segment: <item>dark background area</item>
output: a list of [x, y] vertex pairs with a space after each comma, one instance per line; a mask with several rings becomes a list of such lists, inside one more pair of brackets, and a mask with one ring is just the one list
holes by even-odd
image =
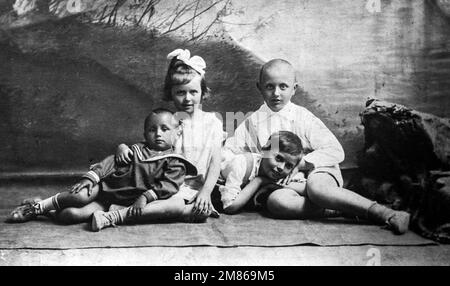
[[[262, 60], [258, 53], [246, 48], [225, 32], [217, 38], [193, 41], [174, 35], [156, 36], [154, 32], [138, 27], [115, 26], [88, 22], [81, 14], [57, 19], [48, 19], [29, 25], [0, 30], [0, 172], [71, 171], [85, 170], [89, 165], [114, 152], [119, 142], [131, 143], [141, 140], [144, 116], [155, 106], [166, 106], [172, 108], [172, 104], [161, 100], [163, 81], [167, 67], [166, 55], [176, 48], [186, 48], [203, 57], [207, 63], [207, 78], [213, 94], [203, 105], [205, 111], [228, 112], [249, 112], [257, 109], [263, 101], [254, 86]], [[362, 44], [358, 49], [364, 56], [354, 54], [354, 59], [363, 56], [366, 60], [344, 67], [331, 64], [326, 71], [317, 66], [317, 79], [306, 81], [292, 101], [306, 107], [324, 121], [342, 143], [347, 155], [343, 167], [351, 167], [356, 165], [356, 153], [362, 148], [364, 139], [359, 117], [368, 96], [374, 95], [443, 117], [449, 117], [450, 99], [450, 19], [428, 0], [417, 12], [416, 6], [395, 1], [382, 1], [385, 14], [359, 16], [345, 9], [355, 4], [344, 4], [325, 25], [342, 24], [342, 19], [360, 20], [363, 28], [367, 17], [375, 17], [371, 32], [358, 39], [341, 35], [350, 48]], [[14, 1], [6, 1], [0, 8], [0, 13], [7, 11]], [[367, 75], [367, 67], [376, 67], [376, 78]], [[283, 1], [291, 5], [302, 5], [287, 1]], [[269, 54], [277, 54], [273, 47]], [[340, 52], [336, 43], [336, 56]], [[421, 22], [414, 21], [420, 15]], [[273, 29], [277, 29], [276, 20]], [[345, 31], [345, 26], [338, 29]]]

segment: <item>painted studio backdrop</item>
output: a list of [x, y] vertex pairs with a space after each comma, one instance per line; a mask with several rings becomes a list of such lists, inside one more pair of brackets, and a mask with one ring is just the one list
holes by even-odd
[[262, 100], [255, 86], [261, 63], [272, 58], [286, 58], [296, 67], [301, 88], [292, 101], [306, 107], [324, 121], [344, 146], [346, 157], [343, 167], [353, 167], [356, 163], [356, 155], [364, 143], [363, 129], [359, 115], [370, 96], [405, 105], [419, 111], [443, 117], [450, 117], [450, 1], [364, 0], [350, 1], [314, 0], [163, 0], [0, 0], [0, 172], [59, 171], [80, 171], [114, 151], [117, 144], [134, 142], [141, 139], [144, 115], [156, 105], [172, 105], [161, 100], [163, 81], [167, 66], [166, 54], [177, 48], [189, 48], [193, 54], [201, 55], [207, 62], [207, 78], [213, 94], [203, 105], [204, 110], [221, 112], [249, 112], [258, 108]]

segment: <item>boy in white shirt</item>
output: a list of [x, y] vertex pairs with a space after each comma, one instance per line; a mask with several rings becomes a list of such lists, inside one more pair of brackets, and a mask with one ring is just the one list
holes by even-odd
[[257, 86], [265, 102], [259, 109], [238, 126], [233, 137], [229, 138], [225, 144], [223, 152], [224, 160], [231, 160], [234, 153], [248, 151], [257, 153], [261, 151], [261, 142], [266, 142], [272, 133], [282, 130], [291, 131], [300, 138], [305, 154], [298, 168], [302, 170], [308, 170], [307, 175], [306, 191], [301, 191], [292, 185], [277, 189], [270, 193], [266, 202], [266, 208], [269, 213], [278, 218], [296, 218], [300, 219], [314, 216], [326, 209], [336, 210], [368, 219], [377, 223], [386, 224], [392, 228], [395, 233], [405, 233], [408, 229], [410, 215], [406, 212], [394, 211], [347, 189], [342, 188], [343, 184], [342, 176], [338, 164], [344, 160], [344, 150], [336, 138], [320, 119], [303, 107], [294, 104], [290, 101], [298, 86], [296, 81], [295, 70], [289, 62], [281, 59], [274, 59], [263, 65]]

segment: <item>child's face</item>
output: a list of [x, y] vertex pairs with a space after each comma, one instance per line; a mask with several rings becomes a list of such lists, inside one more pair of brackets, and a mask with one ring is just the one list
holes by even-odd
[[292, 67], [282, 64], [278, 64], [264, 70], [261, 75], [260, 81], [257, 86], [265, 101], [268, 106], [272, 111], [277, 112], [281, 110], [290, 100], [295, 93], [297, 86], [295, 78], [295, 73]]
[[263, 175], [275, 181], [284, 178], [290, 174], [290, 173], [300, 160], [300, 155], [296, 156], [283, 152], [282, 152], [277, 149], [270, 149], [265, 152], [263, 158], [260, 165], [260, 169]]
[[201, 102], [202, 95], [201, 84], [201, 76], [197, 75], [189, 83], [182, 85], [177, 85], [172, 87], [172, 98], [176, 107], [178, 111], [183, 111], [189, 114], [189, 115], [193, 114], [196, 109], [198, 109]]
[[154, 150], [163, 151], [172, 148], [179, 134], [179, 127], [174, 118], [171, 114], [165, 113], [159, 114], [153, 114], [150, 119], [145, 126], [144, 137], [148, 146]]

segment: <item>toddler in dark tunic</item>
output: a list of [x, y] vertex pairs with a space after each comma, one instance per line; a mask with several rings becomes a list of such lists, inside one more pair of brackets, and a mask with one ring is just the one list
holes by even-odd
[[130, 146], [134, 153], [131, 163], [124, 166], [117, 165], [114, 160], [114, 156], [109, 156], [99, 163], [92, 165], [89, 172], [82, 176], [100, 185], [101, 193], [104, 199], [114, 204], [119, 204], [128, 206], [133, 204], [140, 197], [148, 203], [160, 199], [166, 199], [177, 193], [181, 184], [184, 182], [185, 174], [196, 175], [196, 168], [182, 156], [178, 154], [174, 154], [172, 148], [165, 150], [152, 149], [147, 141]]
[[[166, 200], [178, 192], [180, 186], [184, 181], [185, 175], [196, 175], [197, 171], [195, 166], [182, 156], [173, 152], [173, 147], [181, 132], [179, 124], [171, 111], [161, 108], [153, 110], [145, 119], [144, 135], [145, 141], [131, 146], [134, 153], [132, 162], [124, 165], [115, 162], [113, 155], [107, 157], [102, 161], [90, 167], [90, 171], [83, 175], [83, 179], [66, 192], [62, 192], [43, 200], [28, 200], [22, 205], [15, 209], [7, 218], [7, 222], [23, 222], [31, 220], [40, 215], [46, 215], [52, 212], [55, 219], [64, 223], [78, 223], [87, 221], [95, 214], [92, 220], [92, 229], [96, 231], [113, 224], [104, 211], [108, 210], [111, 204], [115, 204], [129, 207], [120, 212], [109, 212], [114, 216], [122, 216], [114, 220], [122, 221], [125, 217], [129, 218], [138, 217], [146, 205], [157, 200]], [[163, 209], [156, 207], [155, 218], [176, 217], [183, 208], [175, 203], [168, 205]]]

